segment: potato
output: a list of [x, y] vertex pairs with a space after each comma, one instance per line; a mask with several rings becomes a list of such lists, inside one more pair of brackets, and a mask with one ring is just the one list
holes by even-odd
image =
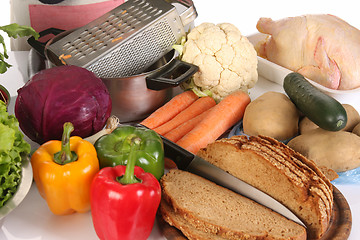
[[350, 131], [351, 132], [356, 125], [360, 122], [360, 116], [356, 109], [352, 106], [348, 104], [342, 104], [344, 107], [346, 111], [347, 115], [347, 123], [344, 129], [342, 130], [346, 131]]
[[359, 136], [360, 136], [360, 123], [359, 123], [353, 128], [352, 133], [353, 133]]
[[250, 103], [245, 110], [243, 121], [243, 129], [245, 134], [253, 136], [260, 135], [269, 136], [281, 141], [288, 139], [298, 134], [299, 111], [289, 98], [285, 94], [278, 92], [266, 92]]
[[[343, 130], [346, 131], [350, 131], [350, 133], [355, 126], [355, 125], [360, 122], [360, 116], [359, 114], [354, 107], [348, 104], [342, 104], [346, 111], [347, 115], [347, 123]], [[319, 127], [309, 119], [306, 117], [305, 117], [300, 121], [299, 126], [299, 133], [301, 134], [314, 129]]]
[[304, 117], [300, 120], [299, 125], [299, 132], [300, 134], [304, 134], [304, 133], [314, 129], [319, 128], [319, 126], [317, 125], [308, 118], [306, 117]]
[[319, 166], [324, 166], [338, 172], [342, 172], [356, 168], [360, 166], [360, 137], [350, 132], [344, 131], [329, 131], [319, 128], [317, 128], [296, 137], [289, 141], [287, 145], [291, 148], [312, 160]]

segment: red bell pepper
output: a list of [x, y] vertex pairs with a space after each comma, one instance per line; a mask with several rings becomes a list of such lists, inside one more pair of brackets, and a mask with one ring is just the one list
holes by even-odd
[[135, 136], [132, 140], [128, 161], [126, 166], [120, 165], [113, 167], [106, 167], [100, 170], [94, 178], [91, 187], [91, 211], [94, 228], [98, 236], [101, 240], [115, 240], [119, 239], [124, 240], [138, 240], [147, 239], [151, 233], [153, 226], [156, 214], [161, 198], [161, 188], [157, 179], [150, 173], [145, 172], [141, 167], [135, 166], [136, 158], [136, 152], [140, 145], [141, 139]]

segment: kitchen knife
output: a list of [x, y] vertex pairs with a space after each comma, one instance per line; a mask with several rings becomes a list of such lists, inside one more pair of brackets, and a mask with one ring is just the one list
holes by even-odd
[[200, 157], [195, 155], [169, 140], [164, 137], [163, 138], [165, 156], [173, 160], [177, 164], [178, 169], [185, 170], [205, 178], [215, 183], [231, 190], [253, 200], [258, 203], [273, 210], [274, 211], [295, 222], [305, 227], [306, 227], [304, 223], [286, 207], [272, 197], [243, 181], [235, 177], [223, 170], [213, 165]]

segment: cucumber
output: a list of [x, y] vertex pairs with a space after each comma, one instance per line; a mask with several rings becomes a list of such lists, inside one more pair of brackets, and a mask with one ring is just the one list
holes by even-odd
[[333, 131], [338, 131], [344, 128], [347, 122], [347, 115], [346, 111], [342, 105], [337, 100], [326, 94], [321, 91], [315, 87], [300, 74], [295, 72], [290, 73], [284, 78], [283, 87], [287, 95], [301, 112], [312, 121], [321, 128], [326, 130]]

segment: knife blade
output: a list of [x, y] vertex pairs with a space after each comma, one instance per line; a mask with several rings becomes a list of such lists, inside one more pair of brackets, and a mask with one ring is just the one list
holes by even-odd
[[185, 170], [205, 178], [219, 185], [229, 189], [250, 199], [266, 207], [303, 226], [306, 228], [305, 224], [293, 213], [285, 206], [269, 195], [247, 183], [233, 176], [227, 172], [196, 155], [190, 152], [162, 136], [161, 136], [164, 146], [165, 157], [172, 159], [177, 165], [178, 169]]

